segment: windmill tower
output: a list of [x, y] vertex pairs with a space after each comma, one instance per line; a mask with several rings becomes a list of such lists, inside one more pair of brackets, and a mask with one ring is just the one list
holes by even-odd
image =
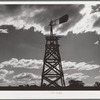
[[48, 36], [46, 36], [46, 43], [45, 48], [44, 61], [42, 73], [41, 86], [42, 88], [45, 84], [47, 87], [65, 87], [64, 75], [63, 73], [61, 61], [61, 58], [59, 50], [59, 46], [60, 46], [58, 42], [58, 41], [60, 37], [58, 36], [54, 36], [53, 33], [53, 26], [55, 25], [56, 21], [59, 21], [59, 24], [66, 22], [68, 20], [68, 16], [67, 14], [63, 16], [58, 19], [54, 20], [55, 21], [51, 20], [49, 25], [50, 27], [50, 35]]

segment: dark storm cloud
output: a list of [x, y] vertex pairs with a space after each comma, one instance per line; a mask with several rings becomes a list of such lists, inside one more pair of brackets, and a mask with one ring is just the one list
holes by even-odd
[[94, 26], [95, 27], [100, 27], [100, 18], [99, 18], [95, 21]]
[[[26, 12], [27, 14], [26, 18], [27, 17], [28, 17], [30, 13], [34, 12], [34, 10], [38, 9], [38, 10], [42, 9], [39, 7], [34, 5], [30, 6], [32, 5], [0, 5], [0, 15], [2, 15], [4, 17], [8, 16], [6, 17], [12, 17], [16, 16], [17, 19], [18, 15], [19, 17], [21, 13]], [[28, 11], [28, 12], [27, 13], [27, 11]], [[23, 14], [23, 16], [24, 16], [24, 15]]]
[[[0, 14], [2, 16], [0, 16], [2, 20], [1, 21], [1, 26], [4, 25], [12, 25], [18, 29], [24, 28], [26, 29], [30, 29], [28, 28], [32, 27], [36, 28], [37, 31], [41, 31], [44, 32], [42, 30], [46, 29], [45, 30], [45, 31], [49, 29], [49, 26], [48, 25], [51, 18], [54, 19], [56, 19], [64, 15], [64, 14], [68, 14], [69, 18], [69, 19], [68, 23], [64, 24], [64, 26], [59, 28], [58, 30], [62, 30], [63, 31], [69, 29], [70, 27], [75, 25], [75, 24], [84, 16], [80, 14], [80, 12], [84, 7], [84, 5], [74, 5], [71, 4], [67, 5], [4, 5], [0, 6], [1, 7]], [[38, 25], [40, 25], [41, 28], [39, 29]]]
[[6, 17], [10, 17], [15, 16], [21, 13], [22, 11], [22, 6], [18, 5], [0, 5], [0, 15], [3, 15], [4, 19]]
[[38, 15], [34, 16], [35, 20], [36, 23], [40, 23], [41, 25], [45, 26], [45, 29], [49, 29], [46, 27], [49, 23], [50, 19], [56, 19], [64, 15], [64, 14], [68, 14], [69, 18], [69, 22], [60, 28], [60, 30], [66, 30], [72, 26], [76, 24], [74, 23], [76, 23], [83, 17], [80, 13], [80, 9], [81, 11], [84, 7], [84, 5], [53, 5], [55, 6], [50, 5], [48, 6], [40, 6], [45, 9], [45, 11], [37, 14]]
[[11, 13], [15, 13], [20, 12], [21, 6], [19, 5], [5, 5], [6, 9], [8, 13], [10, 12]]
[[[62, 34], [67, 35], [69, 31], [73, 31], [73, 33], [77, 34], [79, 33], [93, 31], [97, 31], [98, 35], [99, 34], [99, 30], [92, 26], [99, 26], [97, 20], [98, 22], [100, 17], [99, 15], [100, 5], [78, 4], [74, 4], [58, 5], [54, 4], [56, 5], [1, 5], [0, 8], [0, 26], [5, 25], [12, 25], [14, 26], [16, 30], [23, 29], [29, 30], [32, 27], [34, 27], [35, 31], [36, 31], [40, 32], [44, 34], [48, 34], [49, 26], [50, 19], [56, 19], [64, 15], [64, 14], [68, 14], [69, 18], [67, 22], [61, 25], [57, 25], [55, 28], [54, 32], [58, 34]], [[0, 29], [5, 33], [8, 33], [9, 29], [8, 31]]]
[[43, 57], [44, 45], [45, 41], [44, 38], [45, 38], [42, 34], [38, 32], [34, 32], [34, 28], [32, 28], [28, 30], [22, 30], [24, 29], [17, 30], [12, 26], [3, 26], [0, 28], [7, 28], [9, 33], [7, 34], [0, 34], [0, 48], [1, 46], [0, 54], [1, 58], [0, 59], [0, 63], [1, 61], [10, 60], [12, 58], [16, 58], [20, 59], [24, 58], [29, 59], [39, 59]]
[[[90, 12], [95, 14], [95, 21], [93, 25], [93, 27], [100, 27], [100, 15], [99, 17], [100, 9], [100, 4], [98, 4], [91, 7], [92, 8], [92, 12]], [[96, 15], [96, 13], [97, 13], [97, 14]]]
[[91, 13], [99, 12], [100, 10], [100, 4], [96, 4], [98, 5], [93, 5], [92, 8], [92, 12]]

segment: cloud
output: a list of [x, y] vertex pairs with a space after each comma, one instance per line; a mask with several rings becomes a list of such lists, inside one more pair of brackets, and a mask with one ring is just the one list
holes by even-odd
[[[40, 85], [41, 76], [36, 75], [32, 73], [27, 72], [25, 73], [26, 72], [13, 76], [13, 79], [16, 80], [16, 82], [18, 82], [18, 84], [22, 84], [22, 85], [29, 84], [29, 85], [38, 85], [39, 86]], [[16, 79], [17, 79], [17, 80]]]
[[95, 79], [100, 79], [100, 76], [96, 76]]
[[14, 83], [16, 81], [12, 80], [6, 79], [6, 76], [10, 75], [14, 73], [14, 71], [9, 71], [5, 69], [0, 69], [0, 86], [7, 86]]
[[0, 33], [8, 33], [8, 29], [0, 29]]
[[[39, 69], [43, 67], [40, 67], [43, 65], [40, 65], [44, 63], [43, 62], [42, 60], [35, 60], [21, 59], [19, 60], [15, 58], [12, 58], [11, 60], [0, 63], [3, 65], [3, 68], [8, 68], [8, 66], [11, 68], [26, 68], [21, 72], [20, 73], [15, 70], [13, 71], [9, 71], [5, 69], [0, 69], [0, 77], [1, 81], [6, 81], [6, 85], [8, 84], [16, 86], [21, 85], [27, 85], [25, 84], [33, 85], [37, 85], [39, 86], [41, 82], [41, 77], [40, 73], [39, 75], [37, 75], [31, 72], [28, 72], [28, 69], [37, 69], [41, 70]], [[87, 62], [89, 63], [84, 62], [80, 62], [80, 63], [68, 61], [69, 62], [63, 61], [62, 60], [62, 65], [64, 72], [65, 70], [69, 70], [73, 71], [74, 70], [73, 74], [67, 73], [69, 74], [64, 74], [65, 79], [72, 79], [81, 80], [86, 79], [90, 76], [86, 75], [82, 74], [84, 73], [75, 73], [76, 69], [78, 71], [83, 71], [87, 70], [87, 71], [99, 68], [99, 65], [93, 64], [92, 63], [94, 62]], [[10, 75], [10, 78], [5, 76]], [[32, 67], [31, 65], [32, 63]], [[14, 75], [11, 75], [12, 74]]]
[[5, 78], [0, 78], [0, 86], [10, 86], [15, 84], [16, 82], [14, 80], [10, 80]]
[[13, 71], [9, 71], [9, 74], [13, 74], [15, 72]]
[[[94, 12], [92, 7], [94, 6], [95, 8], [96, 4], [91, 4], [93, 5], [89, 4], [85, 4], [85, 5], [84, 9], [80, 11], [80, 13], [85, 16], [78, 22], [77, 22], [75, 26], [68, 30], [71, 31], [75, 34], [84, 33], [88, 32], [92, 32], [96, 31], [98, 35], [99, 33], [100, 35], [99, 31], [100, 31], [98, 23], [98, 22], [100, 18], [100, 12], [95, 11], [94, 9]], [[98, 27], [96, 27], [97, 25]]]
[[[44, 34], [48, 34], [49, 27], [48, 25], [51, 18], [54, 19], [56, 19], [62, 16], [67, 13], [69, 17], [68, 22], [65, 23], [61, 25], [56, 25], [58, 26], [54, 27], [54, 33], [56, 33], [60, 35], [66, 35], [71, 32], [75, 34], [84, 33], [82, 32], [96, 31], [98, 35], [99, 34], [100, 28], [99, 29], [100, 13], [100, 5], [97, 5], [96, 3], [94, 4], [75, 4], [57, 5], [5, 5], [0, 5], [1, 10], [0, 11], [0, 26], [5, 25], [13, 25], [17, 30], [20, 29], [25, 29], [27, 30], [31, 28], [32, 27], [34, 27], [35, 31], [38, 31]], [[7, 32], [7, 30], [4, 30], [4, 32]]]
[[[34, 69], [41, 69], [43, 65], [43, 61], [42, 60], [38, 60], [34, 59], [35, 60], [29, 59], [22, 59], [18, 60], [17, 58], [12, 58], [11, 60], [2, 62], [1, 64], [0, 62], [0, 68], [4, 68], [5, 67], [6, 68], [8, 66], [14, 68], [19, 68]], [[77, 63], [77, 62], [66, 61], [62, 61], [62, 64], [63, 70], [79, 70], [77, 71], [84, 70], [91, 70], [99, 68], [100, 66], [95, 64], [90, 64], [85, 62], [81, 62]]]
[[9, 83], [10, 81], [4, 78], [0, 78], [0, 84], [5, 83]]
[[[54, 27], [54, 33], [56, 33], [60, 35], [66, 35], [71, 32], [74, 34], [78, 34], [80, 33], [93, 31], [92, 32], [96, 31], [98, 35], [99, 34], [100, 28], [99, 29], [100, 13], [100, 5], [97, 5], [96, 3], [94, 4], [75, 4], [57, 5], [0, 5], [0, 26], [5, 25], [13, 25], [17, 30], [20, 29], [25, 29], [27, 30], [31, 28], [32, 27], [34, 27], [34, 30], [37, 31], [38, 31], [44, 34], [48, 34], [49, 27], [48, 25], [51, 18], [54, 19], [56, 19], [62, 16], [67, 13], [69, 17], [69, 21], [61, 25], [56, 25], [58, 26]], [[5, 28], [4, 33], [7, 33], [7, 31]]]
[[100, 17], [95, 21], [94, 26], [95, 27], [100, 27]]
[[100, 4], [95, 4], [97, 5], [93, 5], [92, 8], [92, 13], [99, 12], [100, 10]]
[[[27, 84], [31, 86], [31, 85], [35, 85], [40, 86], [41, 80], [29, 80], [31, 81], [27, 80], [19, 80], [15, 81], [16, 83], [12, 85], [17, 86], [22, 85], [24, 86], [27, 85]], [[15, 85], [15, 84], [16, 84], [17, 85]]]
[[[30, 85], [35, 85], [39, 86], [41, 81], [41, 76], [37, 75], [34, 74], [29, 72], [24, 72], [16, 75], [12, 73], [15, 73], [13, 72], [15, 71], [9, 71], [5, 69], [1, 69], [0, 72], [0, 86], [9, 86], [7, 85], [16, 86], [29, 84]], [[10, 76], [10, 78], [9, 78], [5, 76], [10, 75], [13, 74], [14, 75]]]
[[[76, 24], [83, 16], [80, 14], [81, 9], [85, 8], [84, 7], [84, 5], [74, 5], [68, 4], [70, 5], [56, 5], [52, 6], [54, 5], [49, 6], [51, 5], [47, 6], [40, 6], [43, 7], [45, 10], [46, 8], [45, 12], [38, 13], [34, 18], [35, 18], [35, 21], [38, 25], [40, 22], [40, 25], [45, 26], [44, 29], [47, 30], [50, 28], [48, 27], [47, 27], [49, 23], [50, 19], [56, 19], [64, 15], [64, 14], [68, 14], [69, 17], [68, 22], [63, 24], [59, 26], [54, 28], [54, 33], [60, 34], [59, 33], [59, 32], [64, 31], [65, 31]], [[41, 18], [38, 17], [41, 16]]]
[[70, 75], [66, 74], [64, 75], [65, 79], [71, 79], [80, 80], [85, 79], [89, 77], [88, 75], [84, 75], [83, 73], [75, 73]]
[[30, 80], [39, 79], [40, 79], [40, 76], [36, 75], [32, 73], [27, 73], [29, 72], [25, 73], [22, 73], [14, 76], [13, 78], [16, 79], [30, 79], [28, 80], [32, 79]]
[[[56, 18], [61, 16], [65, 14], [66, 12], [69, 16], [68, 22], [61, 25], [59, 25], [55, 28], [54, 29], [54, 33], [56, 33], [62, 35], [66, 35], [71, 32], [74, 34], [84, 33], [88, 32], [92, 32], [96, 31], [97, 33], [98, 34], [99, 34], [100, 28], [98, 27], [94, 27], [95, 24], [95, 26], [100, 22], [98, 22], [100, 18], [100, 12], [94, 11], [94, 14], [93, 11], [93, 6], [97, 6], [97, 5], [98, 4], [86, 4], [82, 5], [66, 5], [52, 6], [52, 9], [49, 8], [51, 8], [50, 6], [46, 6], [46, 8], [44, 5], [44, 9], [47, 9], [43, 12], [38, 13], [34, 18], [35, 18], [35, 21], [37, 24], [40, 23], [40, 25], [44, 26], [48, 24], [47, 21], [48, 23], [48, 19], [52, 19], [50, 18], [56, 19]], [[42, 13], [45, 15], [39, 19], [38, 20], [38, 16], [41, 16], [42, 14]], [[46, 27], [43, 28], [46, 30], [48, 30], [48, 28]], [[99, 8], [100, 8], [100, 5], [98, 5]]]
[[58, 32], [56, 30], [64, 31], [71, 27], [72, 26], [73, 26], [83, 17], [82, 14], [80, 14], [81, 9], [85, 8], [84, 7], [84, 5], [74, 5], [71, 4], [67, 5], [6, 5], [6, 6], [4, 5], [0, 6], [1, 10], [0, 11], [0, 26], [5, 25], [12, 25], [18, 29], [29, 29], [30, 27], [34, 27], [36, 31], [39, 31], [43, 33], [44, 34], [46, 34], [49, 28], [48, 26], [49, 22], [49, 21], [51, 18], [55, 19], [60, 17], [65, 14], [68, 13], [69, 17], [69, 22], [66, 24], [61, 25], [63, 26], [53, 29], [56, 31], [54, 32]]
[[0, 20], [0, 26], [5, 25], [13, 25], [16, 29], [20, 29], [24, 28], [25, 29], [29, 29], [31, 27], [35, 27], [36, 26], [34, 22], [33, 17], [37, 14], [45, 10], [41, 8], [37, 8], [34, 4], [34, 6], [29, 5], [31, 6], [20, 5], [22, 6], [18, 5], [11, 5], [1, 6], [0, 4], [1, 9], [2, 8], [4, 9], [0, 11], [1, 16], [0, 16], [2, 20]]
[[65, 62], [67, 61], [62, 61], [62, 64], [63, 70], [76, 69], [75, 64], [76, 66], [76, 62], [70, 62], [72, 61]]
[[69, 62], [62, 61], [63, 70], [69, 70], [74, 69], [75, 71], [75, 69], [79, 71], [82, 70], [91, 70], [96, 69], [100, 67], [100, 65], [93, 64], [89, 64], [84, 62], [80, 62], [80, 63], [68, 61]]
[[6, 76], [14, 73], [14, 71], [9, 71], [5, 69], [0, 69], [0, 78], [2, 78], [6, 77]]
[[93, 44], [98, 45], [99, 43], [99, 41], [97, 41]]
[[94, 83], [89, 83], [91, 84], [85, 84], [85, 86], [89, 87], [87, 86], [91, 87], [89, 86], [94, 86]]
[[18, 68], [23, 68], [34, 69], [38, 69], [42, 68], [43, 62], [42, 60], [38, 60], [34, 59], [35, 60], [29, 59], [21, 59], [19, 60], [15, 58], [10, 59], [12, 60], [2, 62], [0, 65], [1, 68], [8, 66]]

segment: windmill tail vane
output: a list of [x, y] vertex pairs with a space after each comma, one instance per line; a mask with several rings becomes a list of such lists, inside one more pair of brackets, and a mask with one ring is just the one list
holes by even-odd
[[49, 26], [52, 25], [53, 26], [57, 24], [61, 24], [67, 22], [68, 20], [68, 14], [65, 14], [65, 15], [55, 20], [53, 20], [51, 19]]
[[55, 20], [52, 20], [52, 18], [49, 25], [50, 27], [50, 35], [53, 36], [53, 28], [52, 30], [53, 26], [64, 23], [68, 21], [68, 14], [65, 14], [65, 15]]

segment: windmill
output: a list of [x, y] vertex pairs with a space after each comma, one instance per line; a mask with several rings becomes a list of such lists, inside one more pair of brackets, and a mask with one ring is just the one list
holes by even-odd
[[49, 25], [50, 27], [50, 35], [45, 37], [46, 38], [45, 51], [44, 58], [43, 63], [44, 61], [43, 65], [42, 76], [41, 83], [41, 87], [45, 86], [44, 85], [44, 84], [48, 87], [65, 87], [65, 84], [63, 71], [62, 67], [60, 54], [59, 50], [59, 46], [60, 46], [58, 43], [59, 38], [60, 38], [59, 36], [55, 36], [53, 33], [53, 26], [57, 25], [56, 24], [57, 21], [60, 25], [61, 24], [64, 23], [68, 21], [68, 16], [67, 14], [55, 20], [51, 20]]

